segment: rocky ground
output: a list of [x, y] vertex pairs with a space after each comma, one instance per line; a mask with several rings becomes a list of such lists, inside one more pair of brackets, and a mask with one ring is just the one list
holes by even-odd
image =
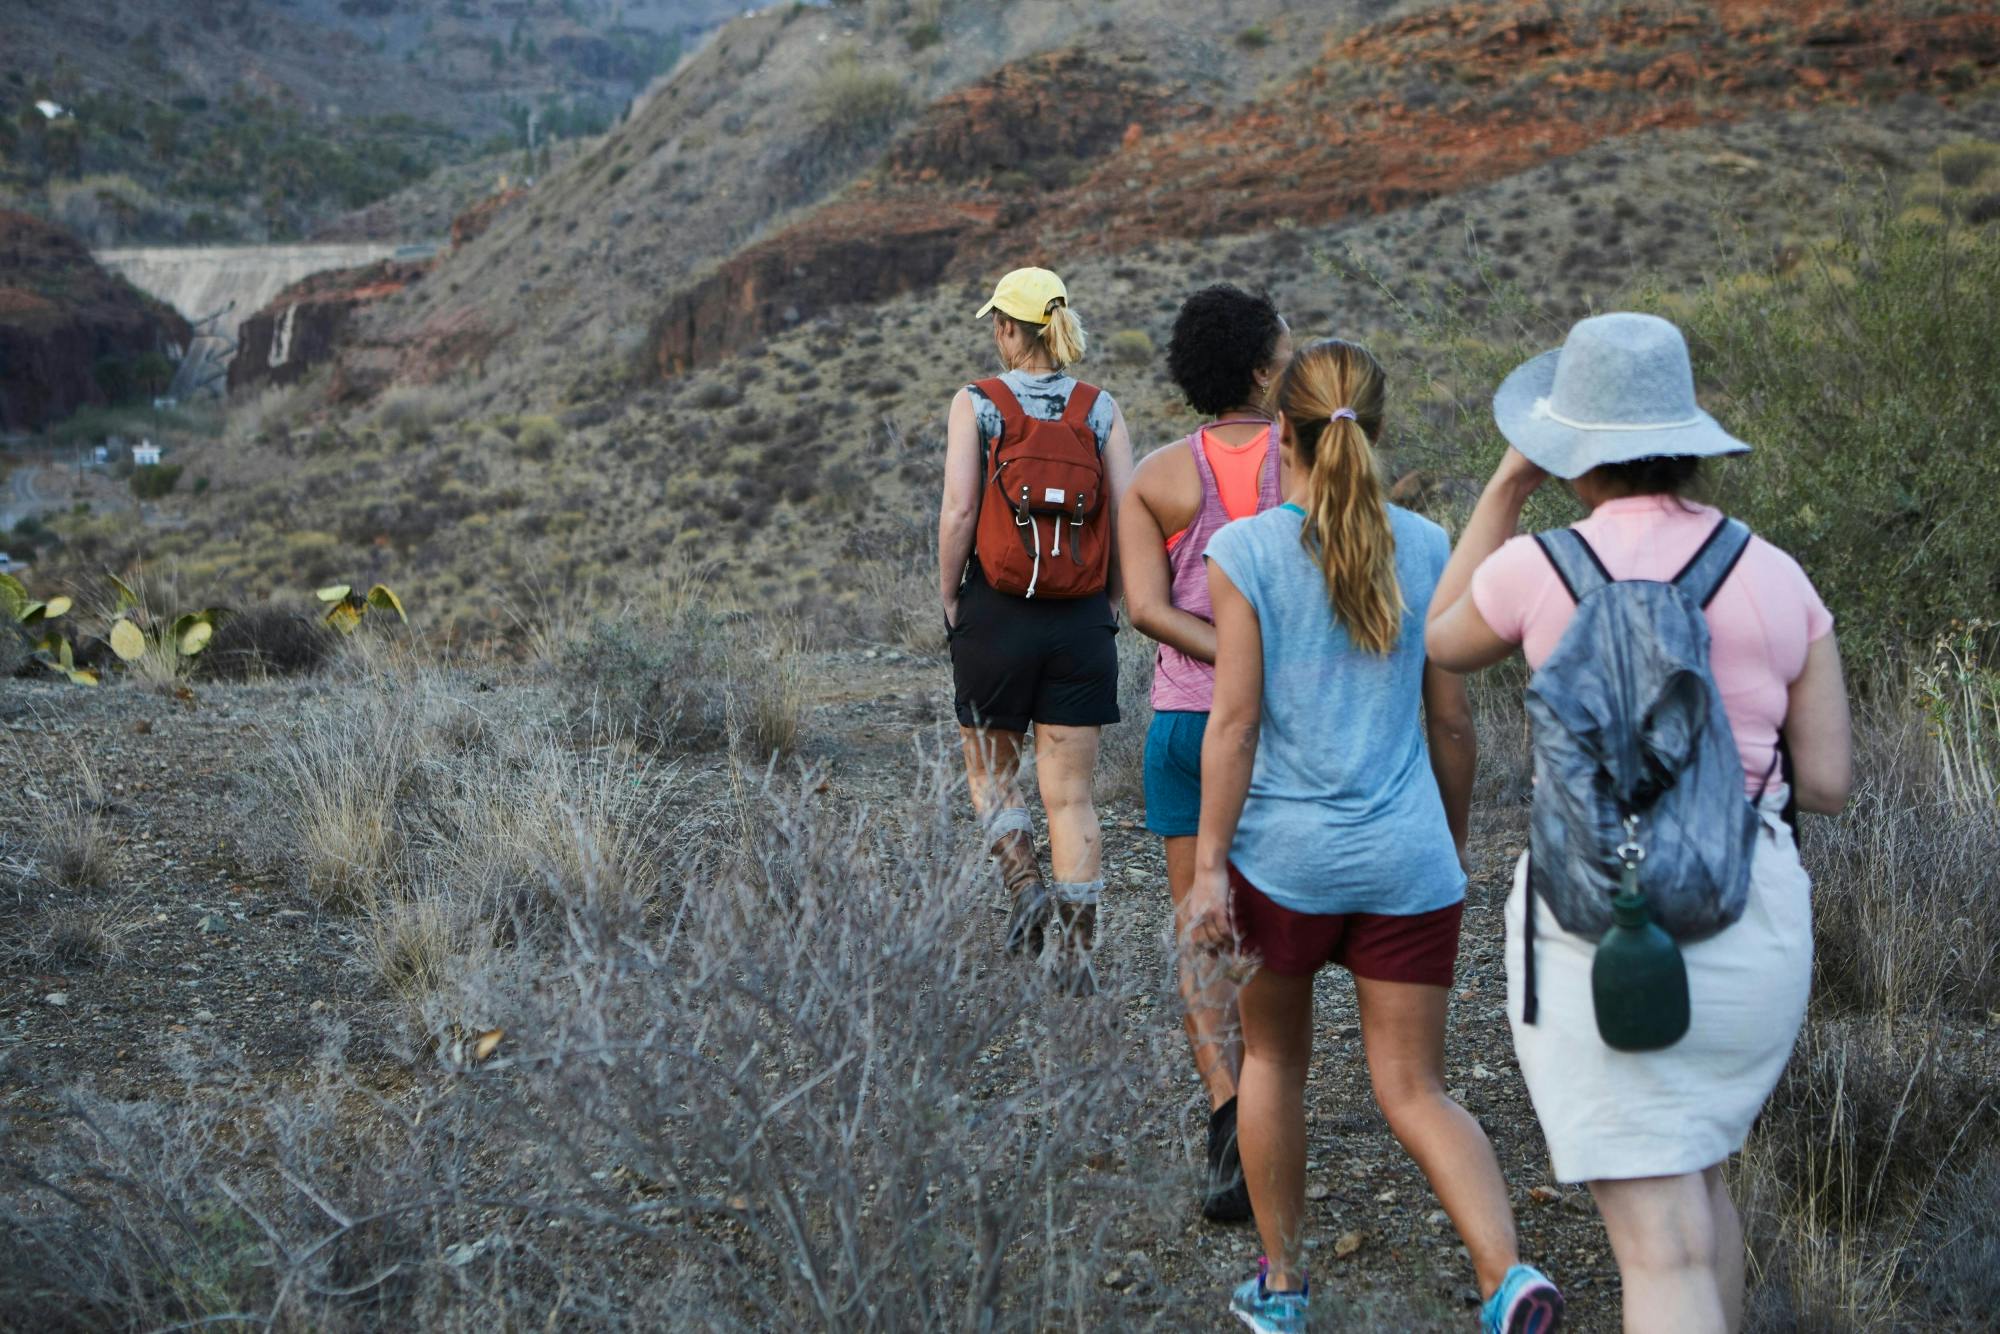
[[[55, 821], [87, 814], [103, 823], [115, 869], [102, 890], [75, 896], [24, 883], [3, 906], [10, 959], [0, 986], [0, 1116], [29, 1126], [65, 1086], [84, 1083], [120, 1100], [177, 1095], [176, 1052], [215, 1044], [239, 1049], [247, 1072], [278, 1087], [298, 1082], [329, 1023], [350, 1030], [349, 1059], [368, 1084], [391, 1093], [408, 1082], [395, 1005], [362, 960], [355, 919], [321, 911], [291, 883], [282, 854], [287, 813], [271, 801], [261, 759], [310, 700], [341, 699], [342, 683], [203, 685], [188, 694], [120, 684], [89, 692], [17, 680], [0, 685], [0, 743], [11, 793], [0, 822], [4, 842], [31, 857]], [[1311, 1087], [1311, 1251], [1319, 1306], [1350, 1327], [1467, 1328], [1470, 1270], [1424, 1181], [1393, 1141], [1371, 1102], [1349, 983], [1331, 974], [1322, 979], [1317, 1066]], [[1450, 1034], [1450, 1080], [1493, 1137], [1514, 1194], [1525, 1254], [1562, 1277], [1582, 1330], [1615, 1328], [1616, 1274], [1588, 1200], [1553, 1183], [1508, 1042], [1498, 905], [1522, 828], [1521, 809], [1508, 799], [1507, 740], [1493, 739]], [[906, 782], [911, 739], [948, 718], [948, 670], [940, 660], [889, 648], [815, 654], [809, 675], [818, 685], [802, 756], [825, 769], [838, 800], [882, 804]], [[1133, 1225], [1116, 1238], [1125, 1262], [1103, 1276], [1137, 1326], [1216, 1328], [1226, 1287], [1252, 1267], [1259, 1248], [1253, 1230], [1200, 1223], [1190, 1201], [1182, 1224], [1165, 1234]], [[1104, 805], [1109, 881], [1105, 967], [1165, 969], [1162, 856], [1131, 796]], [[1206, 1109], [1191, 1071], [1147, 1104], [1141, 1134], [1164, 1174], [1198, 1161]], [[498, 670], [471, 674], [500, 724], [537, 696]], [[1134, 1022], [1175, 1026], [1166, 1004], [1149, 1001]], [[64, 931], [88, 937], [66, 954]]]

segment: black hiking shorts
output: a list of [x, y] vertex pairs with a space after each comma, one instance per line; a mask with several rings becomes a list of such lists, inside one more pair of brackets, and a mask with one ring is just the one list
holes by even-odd
[[1106, 593], [1061, 600], [1027, 599], [1000, 593], [987, 584], [975, 564], [961, 592], [957, 625], [947, 628], [953, 668], [956, 711], [960, 725], [1024, 733], [1032, 723], [1066, 726], [1100, 726], [1118, 722], [1116, 624]]

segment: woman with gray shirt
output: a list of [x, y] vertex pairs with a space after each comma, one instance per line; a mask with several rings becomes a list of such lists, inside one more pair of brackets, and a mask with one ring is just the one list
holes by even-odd
[[[1008, 952], [1040, 954], [1060, 985], [1075, 995], [1094, 991], [1090, 952], [1103, 880], [1100, 829], [1092, 793], [1101, 726], [1118, 721], [1116, 631], [1117, 566], [1107, 541], [1134, 465], [1125, 421], [1112, 398], [1065, 372], [1085, 354], [1086, 338], [1058, 275], [1032, 267], [1007, 273], [978, 317], [992, 316], [992, 335], [1006, 373], [960, 390], [951, 404], [939, 532], [940, 591], [953, 666], [956, 710], [972, 796], [1014, 906], [1007, 934]], [[1021, 466], [1039, 482], [1020, 499], [998, 487], [1002, 454], [1031, 437], [1068, 458], [1060, 473], [1033, 473], [1045, 461], [1027, 456]], [[1045, 882], [1017, 769], [1029, 728], [1035, 732], [1036, 773], [1049, 829], [1052, 877]], [[1085, 498], [1090, 514], [1044, 513], [1042, 501], [1066, 488], [1046, 485], [1051, 476]], [[1034, 564], [1025, 587], [998, 587], [988, 572], [1020, 561], [1031, 544]], [[1101, 579], [1076, 558], [1087, 548], [1101, 564]]]

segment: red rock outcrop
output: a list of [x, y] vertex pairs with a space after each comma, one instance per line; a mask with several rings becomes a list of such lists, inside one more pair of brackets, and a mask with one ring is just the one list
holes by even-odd
[[1080, 50], [1067, 50], [1005, 66], [981, 81], [936, 100], [891, 149], [886, 166], [891, 177], [902, 181], [968, 183], [1001, 177], [1013, 184], [1020, 178], [1055, 189], [1068, 183], [1066, 178], [1048, 179], [1046, 168], [1062, 169], [1105, 154], [1167, 122], [1207, 113], [1207, 106], [1172, 98], [1150, 75], [1116, 67]]
[[[990, 205], [864, 200], [846, 202], [818, 212], [808, 226], [792, 229], [738, 254], [696, 285], [673, 298], [652, 326], [656, 362], [662, 376], [673, 376], [716, 359], [769, 334], [841, 306], [872, 303], [936, 283], [973, 237], [991, 238], [1000, 210]], [[894, 236], [894, 246], [884, 246], [884, 236]]]
[[0, 430], [32, 430], [67, 416], [78, 408], [108, 401], [99, 373], [104, 363], [130, 365], [147, 354], [185, 348], [193, 335], [184, 318], [99, 265], [82, 242], [62, 228], [23, 213], [0, 211]]
[[450, 231], [451, 246], [455, 249], [461, 247], [486, 232], [506, 209], [529, 192], [524, 188], [516, 187], [501, 191], [476, 202], [454, 218]]
[[[1285, 224], [1322, 225], [1356, 213], [1380, 213], [1476, 186], [1638, 130], [1680, 128], [1759, 112], [1917, 91], [1949, 97], [1970, 66], [1978, 83], [2000, 65], [2000, 14], [1968, 13], [1927, 17], [1859, 10], [1833, 0], [1724, 0], [1704, 12], [1670, 15], [1638, 8], [1586, 18], [1564, 17], [1545, 4], [1462, 4], [1433, 9], [1330, 40], [1314, 69], [1267, 100], [1234, 113], [1211, 113], [1148, 81], [1075, 53], [1022, 62], [937, 102], [894, 148], [880, 176], [742, 252], [671, 301], [653, 329], [659, 373], [672, 377], [839, 304], [865, 304], [960, 272], [998, 267], [995, 254], [1117, 252], [1160, 238], [1246, 234]], [[1045, 166], [1059, 164], [1069, 183], [1029, 189]]]
[[355, 311], [392, 295], [423, 279], [433, 266], [433, 260], [388, 260], [356, 268], [317, 273], [287, 288], [240, 326], [237, 353], [229, 366], [228, 383], [232, 393], [244, 388], [295, 383], [315, 367], [332, 362], [343, 349], [344, 336]]

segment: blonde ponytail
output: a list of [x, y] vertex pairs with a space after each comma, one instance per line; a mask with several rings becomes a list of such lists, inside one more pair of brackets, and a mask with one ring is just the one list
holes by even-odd
[[1052, 302], [1047, 312], [1047, 321], [1041, 328], [1040, 337], [1058, 368], [1076, 364], [1084, 359], [1087, 349], [1087, 334], [1081, 322], [1064, 301]]
[[1406, 608], [1396, 573], [1395, 544], [1373, 441], [1380, 436], [1385, 395], [1385, 376], [1372, 355], [1356, 344], [1328, 338], [1298, 351], [1280, 382], [1278, 401], [1292, 432], [1298, 462], [1307, 472], [1306, 522], [1300, 539], [1320, 565], [1334, 613], [1357, 648], [1384, 655], [1397, 645]]

